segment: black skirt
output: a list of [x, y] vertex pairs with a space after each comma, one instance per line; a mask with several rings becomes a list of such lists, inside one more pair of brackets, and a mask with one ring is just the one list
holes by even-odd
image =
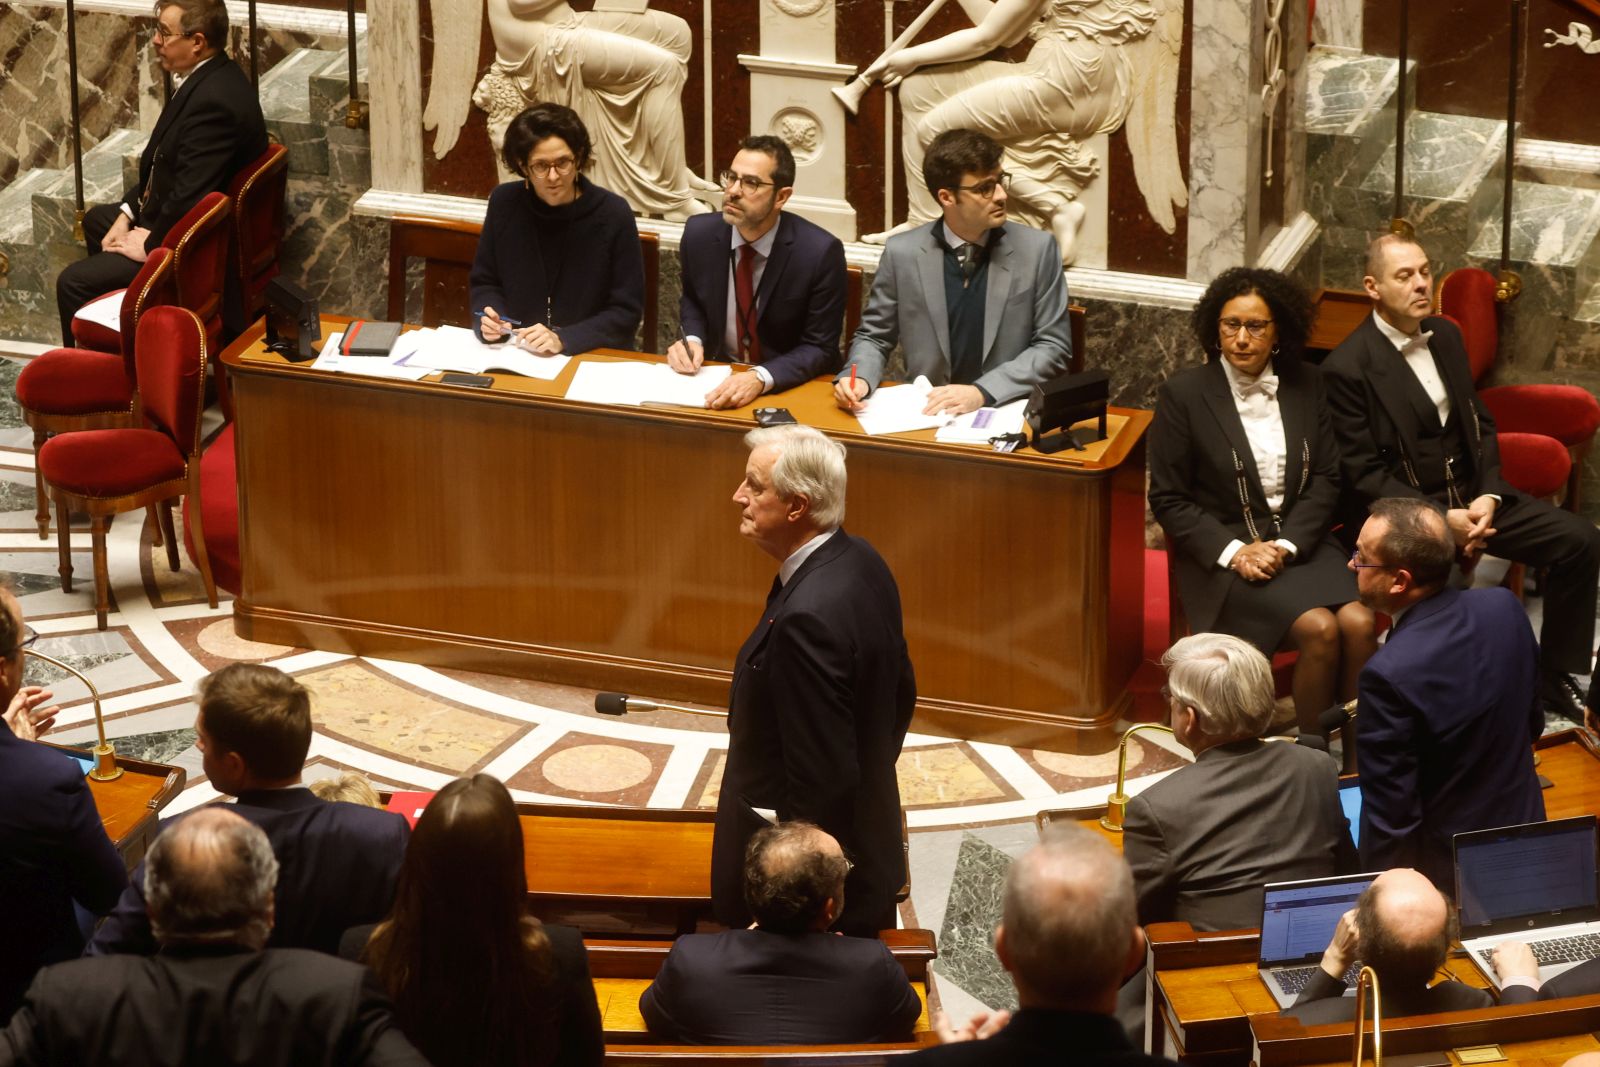
[[1253, 644], [1270, 658], [1280, 647], [1293, 622], [1306, 611], [1320, 607], [1335, 609], [1358, 598], [1354, 573], [1347, 566], [1348, 554], [1329, 534], [1306, 555], [1303, 548], [1299, 558], [1266, 582], [1251, 582], [1233, 574], [1224, 602], [1213, 625], [1215, 631], [1235, 635]]

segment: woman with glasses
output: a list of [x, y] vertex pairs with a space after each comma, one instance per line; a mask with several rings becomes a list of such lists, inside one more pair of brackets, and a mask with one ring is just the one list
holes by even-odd
[[1224, 272], [1207, 289], [1191, 315], [1191, 327], [1208, 363], [1174, 374], [1160, 390], [1151, 436], [1149, 501], [1164, 531], [1187, 621], [1194, 632], [1217, 631], [1245, 638], [1269, 656], [1280, 649], [1298, 651], [1292, 691], [1300, 731], [1318, 732], [1318, 715], [1337, 701], [1354, 697], [1359, 671], [1376, 648], [1373, 613], [1357, 601], [1356, 582], [1331, 531], [1339, 490], [1339, 457], [1318, 371], [1300, 360], [1315, 315], [1311, 300], [1296, 283], [1276, 271], [1239, 267]]
[[394, 1003], [397, 1025], [435, 1067], [599, 1067], [604, 1053], [600, 1016], [581, 935], [573, 928], [542, 924], [528, 913], [523, 834], [512, 798], [503, 784], [492, 776], [480, 774], [450, 782], [434, 796], [415, 825], [399, 877], [393, 913], [382, 924], [348, 930], [339, 948], [342, 956], [367, 962]]
[[583, 122], [571, 108], [545, 103], [525, 109], [508, 125], [502, 149], [503, 164], [522, 179], [500, 185], [492, 192], [470, 279], [472, 308], [484, 342], [506, 340], [540, 354], [575, 354], [606, 347], [633, 350], [643, 305], [644, 276], [638, 235], [631, 208], [619, 196], [592, 183], [582, 173], [590, 161], [591, 141]]

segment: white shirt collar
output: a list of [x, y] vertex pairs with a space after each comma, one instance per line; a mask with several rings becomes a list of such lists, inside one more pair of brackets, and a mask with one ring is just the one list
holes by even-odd
[[736, 250], [747, 244], [751, 245], [759, 256], [764, 260], [769, 257], [778, 232], [782, 225], [781, 215], [779, 220], [764, 234], [754, 242], [747, 241], [736, 227], [731, 227], [732, 238], [731, 245], [732, 249]]
[[1252, 378], [1248, 378], [1237, 369], [1226, 357], [1218, 354], [1231, 391], [1236, 395], [1242, 386], [1252, 384], [1261, 377], [1275, 374], [1274, 364], [1270, 357], [1259, 376]]
[[179, 88], [197, 71], [208, 62], [215, 58], [215, 54], [202, 60], [186, 72], [179, 74], [174, 74], [173, 79], [173, 87], [175, 92]]
[[1417, 334], [1405, 334], [1387, 321], [1375, 310], [1372, 314], [1379, 331], [1394, 345], [1397, 350], [1403, 350], [1408, 344], [1412, 343], [1421, 332], [1420, 327]]
[[959, 236], [951, 229], [947, 222], [941, 222], [942, 230], [947, 247], [951, 249], [958, 249], [969, 243], [982, 247], [986, 247], [992, 231], [984, 230], [977, 241], [970, 242]]
[[817, 535], [793, 551], [781, 564], [778, 577], [781, 584], [785, 586], [808, 557], [837, 532], [837, 528]]

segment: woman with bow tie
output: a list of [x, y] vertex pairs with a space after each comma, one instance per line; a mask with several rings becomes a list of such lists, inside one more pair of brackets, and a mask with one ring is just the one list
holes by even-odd
[[1298, 651], [1292, 690], [1300, 731], [1318, 733], [1318, 715], [1332, 704], [1354, 696], [1359, 672], [1376, 647], [1373, 613], [1359, 603], [1353, 573], [1330, 530], [1339, 494], [1339, 456], [1317, 369], [1300, 360], [1314, 316], [1313, 302], [1295, 282], [1273, 270], [1239, 267], [1223, 272], [1207, 289], [1191, 315], [1191, 327], [1208, 363], [1176, 373], [1161, 387], [1151, 433], [1149, 503], [1164, 533], [1190, 629], [1230, 633], [1252, 642], [1268, 656], [1281, 649]]

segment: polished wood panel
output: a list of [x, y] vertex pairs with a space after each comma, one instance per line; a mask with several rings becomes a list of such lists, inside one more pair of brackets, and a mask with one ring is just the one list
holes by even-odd
[[[596, 978], [640, 978], [648, 980], [655, 978], [673, 942], [657, 940], [585, 938], [591, 975]], [[922, 929], [893, 929], [880, 931], [879, 937], [913, 982], [926, 982], [929, 978], [929, 964], [938, 956], [933, 931]]]
[[[608, 1045], [638, 1045], [653, 1041], [638, 1007], [639, 998], [652, 982], [650, 978], [595, 978], [594, 985], [600, 1009], [605, 1040]], [[925, 982], [915, 980], [913, 987], [922, 1003], [922, 1010], [912, 1032], [932, 1039]], [[936, 1042], [930, 1040], [915, 1040], [908, 1042], [885, 1042], [880, 1048], [911, 1050]], [[798, 1052], [807, 1046], [774, 1046], [774, 1051], [780, 1048]]]
[[[183, 790], [187, 772], [180, 767], [118, 756], [117, 764], [125, 773], [109, 782], [86, 778], [96, 808], [108, 836], [117, 847], [130, 870], [142, 859], [159, 822], [159, 813]], [[86, 757], [88, 752], [70, 747], [39, 742], [75, 757]]]
[[[255, 328], [226, 353], [237, 396], [243, 590], [235, 605], [237, 629], [244, 637], [715, 704], [725, 701], [731, 661], [759, 612], [773, 562], [738, 537], [731, 495], [741, 478], [752, 407], [727, 412], [579, 404], [562, 399], [577, 362], [552, 383], [501, 375], [491, 391], [323, 374], [264, 353]], [[1125, 686], [1141, 655], [1144, 444], [1149, 412], [1113, 408], [1116, 436], [1081, 453], [1000, 455], [983, 448], [935, 444], [932, 433], [870, 438], [832, 404], [828, 384], [819, 379], [782, 395], [784, 407], [845, 442], [851, 451], [849, 531], [871, 540], [897, 575], [920, 692], [917, 728], [949, 735], [1069, 750], [1103, 748], [1128, 701]]]
[[1372, 300], [1363, 292], [1322, 288], [1315, 292], [1316, 319], [1306, 343], [1309, 358], [1314, 362], [1318, 362], [1347, 338], [1373, 310]]

